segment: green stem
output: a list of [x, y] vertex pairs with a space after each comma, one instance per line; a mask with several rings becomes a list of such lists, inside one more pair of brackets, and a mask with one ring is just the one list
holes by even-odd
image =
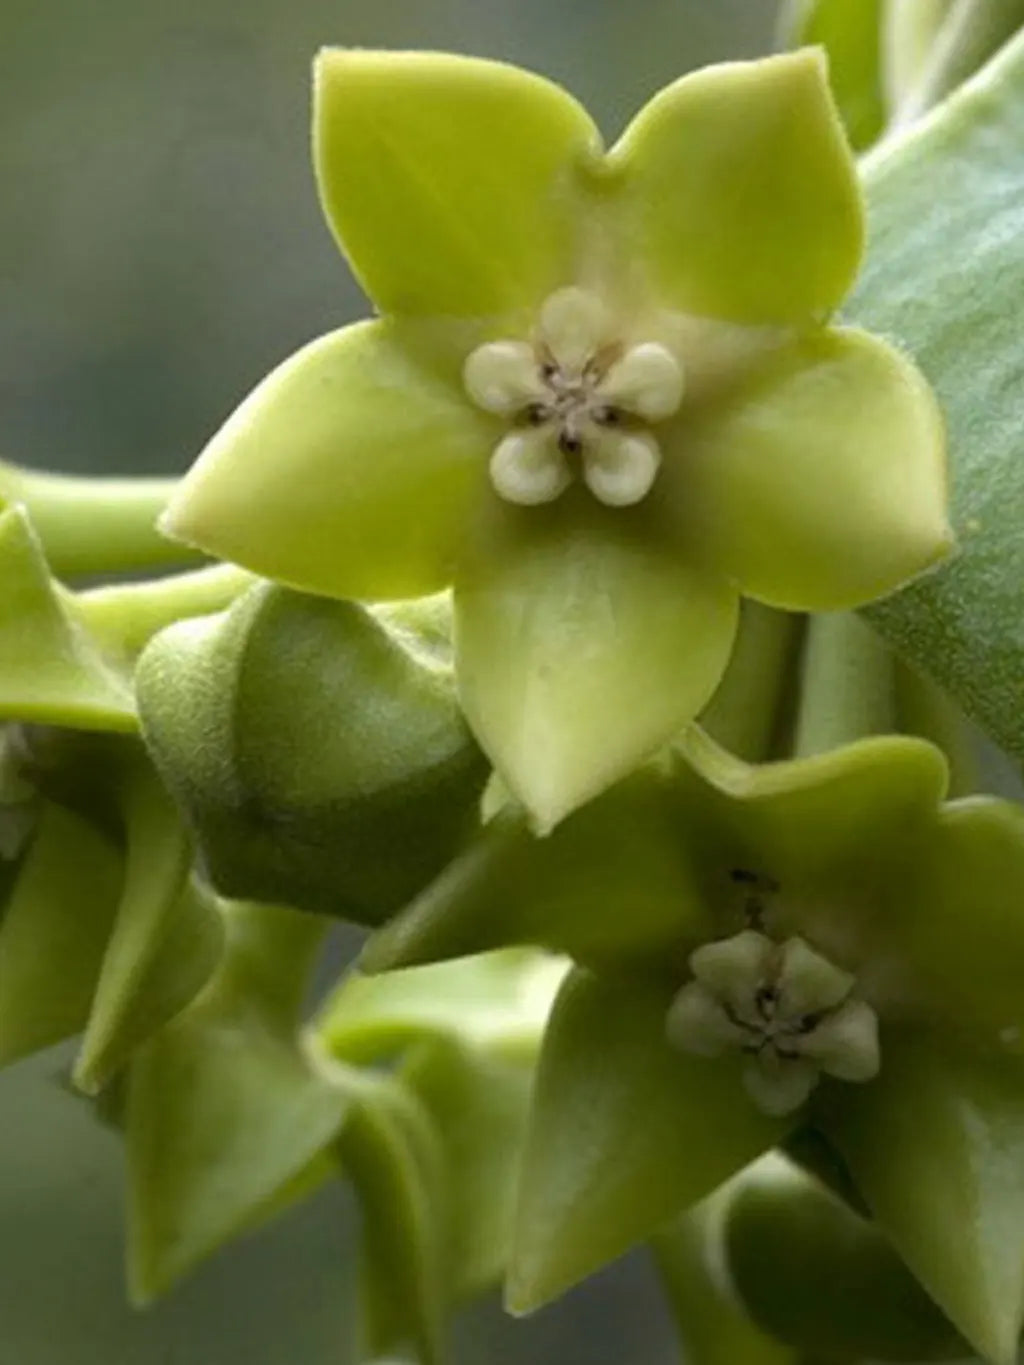
[[774, 756], [780, 729], [784, 728], [786, 703], [798, 654], [804, 618], [744, 600], [737, 638], [728, 668], [712, 700], [700, 718], [700, 724], [720, 745], [749, 762], [762, 762]]
[[41, 540], [53, 572], [60, 577], [122, 572], [164, 566], [183, 566], [203, 560], [194, 550], [168, 540], [156, 530], [156, 521], [176, 486], [176, 479], [91, 478], [39, 472], [0, 461], [0, 499], [24, 504]]
[[934, 682], [902, 661], [897, 660], [895, 666], [895, 698], [900, 730], [928, 740], [944, 751], [950, 768], [950, 797], [954, 798], [976, 792], [982, 784], [977, 750], [980, 739], [967, 719], [945, 691]]
[[894, 113], [891, 127], [901, 127], [913, 122], [968, 78], [1011, 37], [1024, 21], [1024, 0], [955, 0], [934, 39], [926, 62], [917, 81], [902, 99]]
[[886, 0], [882, 13], [880, 46], [883, 88], [890, 117], [894, 122], [896, 113], [907, 101], [926, 67], [936, 38], [945, 23], [954, 0]]
[[326, 918], [283, 907], [246, 902], [223, 902], [227, 939], [225, 953], [211, 990], [218, 1000], [225, 1003], [239, 1000], [257, 1003], [285, 1034], [293, 1032], [301, 1020], [309, 986], [309, 979], [330, 926]]
[[107, 652], [124, 661], [134, 659], [153, 635], [179, 619], [210, 614], [223, 610], [256, 580], [251, 574], [232, 565], [216, 565], [208, 568], [155, 580], [104, 587], [68, 595], [69, 610]]
[[893, 732], [896, 728], [893, 657], [888, 647], [866, 623], [852, 613], [814, 615], [809, 624], [802, 665], [802, 691], [795, 731], [794, 752], [796, 756], [813, 755], [868, 735]]

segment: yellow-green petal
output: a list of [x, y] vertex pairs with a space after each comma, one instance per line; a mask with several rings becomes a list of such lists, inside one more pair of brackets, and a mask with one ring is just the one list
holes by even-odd
[[455, 593], [457, 673], [461, 700], [472, 728], [503, 779], [544, 831], [637, 766], [673, 736], [706, 703], [726, 666], [736, 625], [737, 596], [721, 578], [688, 565], [666, 546], [646, 509], [603, 508], [581, 489], [546, 508], [497, 508], [489, 526], [482, 526], [461, 567]]
[[0, 604], [0, 718], [102, 731], [129, 732], [137, 727], [129, 680], [99, 650], [89, 633], [76, 618], [73, 598], [51, 579], [41, 544], [23, 507], [0, 507], [0, 580], [4, 584]]
[[398, 329], [379, 321], [343, 329], [310, 343], [266, 378], [213, 438], [183, 482], [163, 518], [165, 532], [215, 555], [300, 589], [331, 596], [377, 599], [420, 596], [448, 585], [473, 498], [486, 486], [488, 461], [494, 441], [494, 423], [464, 397], [456, 371], [422, 365]]
[[490, 315], [533, 307], [545, 294], [571, 279], [584, 218], [577, 180], [578, 166], [596, 154], [600, 139], [587, 113], [560, 86], [503, 63], [437, 53], [325, 50], [317, 58], [315, 87], [314, 152], [322, 205], [334, 233], [361, 284], [382, 310], [409, 314]]
[[677, 1212], [705, 1196], [736, 1171], [782, 1138], [789, 1124], [759, 1112], [740, 1084], [740, 1059], [700, 1059], [673, 1050], [665, 1038], [664, 1021], [671, 995], [656, 986], [577, 971], [569, 977], [555, 1005], [542, 1053], [522, 1172], [521, 1193], [507, 1296], [512, 1312], [526, 1312], [543, 1304], [655, 1232]]
[[769, 356], [724, 397], [676, 419], [659, 480], [659, 493], [687, 542], [706, 564], [738, 583], [745, 594], [779, 608], [822, 611], [850, 608], [892, 591], [938, 562], [951, 549], [943, 424], [937, 403], [924, 377], [908, 359], [877, 338], [852, 328], [815, 332]]
[[996, 1365], [1013, 1365], [1024, 1311], [1024, 1173], [1020, 1157], [1024, 1138], [1024, 1065], [1021, 1060], [937, 1050], [931, 1041], [892, 1031], [882, 1037], [882, 1072], [866, 1086], [833, 1085], [822, 1089], [822, 1121], [829, 1137], [842, 1154], [873, 1215], [927, 1291], [979, 1354]]
[[686, 312], [753, 324], [809, 321], [832, 312], [851, 287], [863, 247], [863, 208], [854, 164], [828, 85], [823, 55], [815, 48], [760, 61], [713, 66], [683, 78], [656, 95], [638, 115], [609, 154], [609, 169], [620, 178], [621, 212], [656, 293], [664, 303]]

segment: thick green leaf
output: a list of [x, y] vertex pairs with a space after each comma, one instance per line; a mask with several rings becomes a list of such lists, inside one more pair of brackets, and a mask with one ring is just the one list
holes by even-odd
[[526, 1312], [551, 1299], [652, 1234], [678, 1212], [700, 1199], [783, 1136], [788, 1124], [762, 1114], [749, 1099], [739, 1079], [740, 1059], [700, 1059], [673, 1050], [665, 1036], [665, 1017], [671, 997], [661, 987], [578, 972], [569, 976], [555, 1006], [541, 1059], [524, 1163], [508, 1298], [513, 1312]]
[[1008, 750], [1024, 758], [1024, 708], [1021, 704], [1021, 678], [1024, 674], [1024, 628], [1021, 617], [1021, 584], [1024, 580], [1024, 539], [1020, 532], [1020, 510], [1024, 502], [1024, 462], [1020, 459], [1024, 396], [1020, 380], [1024, 355], [1017, 303], [1024, 290], [1024, 157], [1024, 34], [966, 87], [910, 133], [873, 154], [865, 168], [872, 246], [868, 264], [849, 309], [857, 320], [908, 347], [938, 392], [947, 416], [952, 459], [954, 524], [962, 546], [959, 555], [939, 572], [870, 610], [870, 618], [901, 652], [938, 680]]
[[882, 1072], [866, 1086], [827, 1085], [820, 1093], [820, 1123], [847, 1163], [875, 1218], [903, 1259], [962, 1334], [984, 1358], [1002, 1365], [1015, 1361], [1024, 1305], [1024, 1172], [1020, 1158], [1024, 1139], [1024, 1068], [1020, 1059], [936, 1049], [929, 1039], [889, 1029], [882, 1036]]
[[126, 1129], [129, 1188], [128, 1222], [130, 1286], [134, 1300], [143, 1303], [158, 1295], [229, 1238], [305, 1187], [313, 1165], [335, 1138], [349, 1101], [340, 1089], [312, 1068], [300, 1051], [295, 1033], [310, 964], [323, 932], [323, 922], [290, 910], [237, 904], [226, 909], [228, 949], [216, 976], [198, 1000], [135, 1053], [129, 1072]]
[[45, 803], [39, 813], [37, 829], [19, 866], [0, 871], [8, 899], [0, 914], [0, 1066], [75, 1034], [85, 1026], [117, 909], [122, 877], [122, 860], [113, 845], [80, 818], [58, 806]]
[[74, 611], [51, 578], [41, 547], [24, 511], [18, 507], [0, 510], [0, 651], [0, 717], [103, 731], [132, 731], [137, 727], [129, 681], [109, 666], [74, 617]]

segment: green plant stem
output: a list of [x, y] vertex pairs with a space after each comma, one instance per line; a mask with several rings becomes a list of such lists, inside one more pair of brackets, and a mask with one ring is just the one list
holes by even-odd
[[183, 566], [202, 562], [202, 556], [192, 549], [166, 539], [156, 530], [156, 521], [176, 487], [176, 479], [91, 478], [39, 472], [0, 461], [0, 499], [25, 506], [41, 541], [54, 574], [64, 577], [123, 572], [165, 566]]
[[123, 662], [134, 659], [154, 634], [179, 619], [210, 614], [223, 610], [256, 580], [253, 575], [233, 565], [216, 565], [207, 568], [154, 580], [104, 587], [68, 595], [66, 601], [70, 612], [89, 632], [105, 651]]
[[778, 734], [784, 722], [785, 703], [793, 685], [804, 621], [803, 617], [773, 609], [744, 599], [736, 642], [727, 670], [712, 700], [700, 718], [700, 724], [719, 744], [749, 762], [762, 762], [774, 756]]
[[890, 118], [903, 106], [920, 80], [936, 38], [946, 20], [954, 0], [886, 0], [883, 11], [880, 48], [882, 85]]
[[869, 735], [892, 732], [896, 729], [893, 657], [888, 647], [865, 622], [851, 612], [812, 616], [808, 628], [802, 667], [802, 690], [794, 737], [795, 756], [810, 756]]
[[891, 128], [899, 128], [913, 122], [968, 78], [1011, 37], [1024, 21], [1024, 0], [955, 0], [935, 36], [926, 62], [917, 80], [896, 106], [891, 123]]
[[899, 730], [927, 739], [944, 751], [950, 768], [950, 797], [955, 798], [976, 791], [981, 785], [981, 775], [978, 757], [978, 742], [974, 728], [945, 691], [934, 682], [901, 660], [896, 660], [894, 674], [895, 700]]

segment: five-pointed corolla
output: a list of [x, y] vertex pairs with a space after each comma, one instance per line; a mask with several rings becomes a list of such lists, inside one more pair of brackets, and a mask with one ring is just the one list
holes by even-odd
[[854, 976], [834, 966], [797, 935], [780, 944], [757, 931], [749, 928], [729, 938], [704, 945], [690, 955], [689, 966], [694, 978], [680, 989], [669, 1008], [666, 1027], [670, 1042], [696, 1055], [717, 1057], [735, 1049], [750, 1057], [742, 1080], [753, 1101], [766, 1113], [783, 1115], [797, 1109], [806, 1101], [822, 1072], [845, 1081], [868, 1081], [879, 1069], [877, 1015], [867, 1002], [853, 998]]
[[859, 741], [814, 757], [750, 767], [693, 729], [679, 750], [631, 777], [564, 821], [547, 839], [531, 838], [521, 811], [495, 812], [466, 853], [369, 945], [368, 967], [402, 966], [515, 942], [534, 942], [571, 954], [579, 965], [565, 982], [545, 1038], [525, 1163], [511, 1299], [521, 1309], [545, 1300], [644, 1238], [773, 1145], [799, 1134], [832, 1151], [908, 1265], [964, 1336], [988, 1359], [1012, 1360], [1024, 1310], [1024, 904], [1024, 808], [982, 795], [946, 801], [947, 770], [939, 750], [921, 740], [891, 736]]
[[414, 596], [454, 584], [458, 683], [467, 716], [498, 771], [545, 829], [664, 745], [708, 700], [729, 658], [740, 594], [791, 609], [843, 609], [889, 592], [938, 561], [949, 548], [942, 425], [931, 390], [909, 360], [878, 339], [828, 322], [852, 283], [862, 252], [863, 214], [857, 174], [816, 50], [697, 71], [656, 94], [607, 152], [587, 112], [557, 85], [503, 64], [438, 54], [325, 51], [316, 66], [315, 159], [324, 210], [335, 236], [381, 316], [316, 340], [267, 377], [211, 441], [163, 518], [168, 533], [279, 581], [317, 593], [370, 600]]

